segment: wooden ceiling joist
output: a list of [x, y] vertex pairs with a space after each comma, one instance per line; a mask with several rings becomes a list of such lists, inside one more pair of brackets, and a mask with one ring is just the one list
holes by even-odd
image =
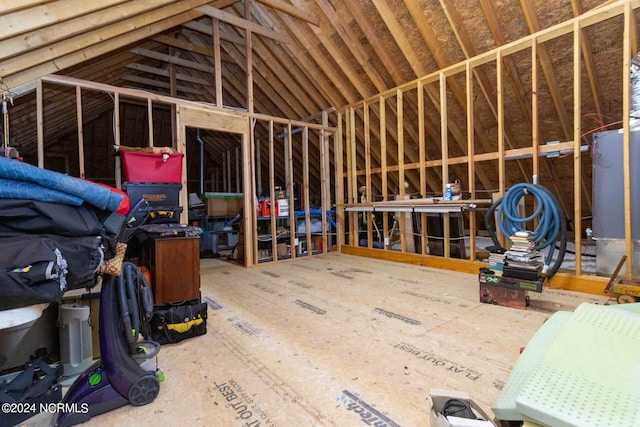
[[[170, 74], [169, 70], [155, 67], [148, 66], [143, 64], [135, 63], [131, 63], [126, 66], [130, 69], [164, 77], [169, 78]], [[176, 79], [201, 85], [206, 85], [210, 83], [205, 79], [187, 74], [183, 73], [176, 73]]]
[[[211, 36], [213, 35], [213, 30], [210, 23], [208, 20], [203, 22], [197, 21], [193, 21], [185, 23], [183, 27], [188, 29], [194, 31]], [[220, 34], [220, 39], [225, 41], [231, 43], [241, 46], [246, 46], [246, 42], [244, 38], [240, 37], [233, 33], [225, 32]]]
[[133, 48], [131, 52], [141, 56], [158, 60], [188, 68], [192, 69], [211, 73], [215, 73], [215, 68], [211, 66], [201, 64], [196, 62], [183, 59], [167, 54], [157, 52], [153, 50], [141, 48]]
[[[130, 82], [137, 83], [155, 88], [155, 90], [163, 89], [168, 91], [171, 87], [170, 83], [152, 79], [132, 75], [124, 76], [124, 80]], [[178, 92], [189, 94], [201, 94], [200, 90], [185, 86], [179, 84], [176, 88]]]
[[320, 26], [319, 21], [316, 16], [292, 5], [282, 0], [255, 0], [264, 5], [279, 11], [290, 16], [315, 26]]
[[197, 8], [200, 12], [214, 18], [240, 28], [251, 31], [251, 32], [271, 39], [283, 43], [290, 43], [291, 39], [288, 35], [265, 28], [252, 22], [240, 17], [208, 5]]
[[205, 46], [198, 45], [189, 41], [186, 41], [183, 39], [166, 35], [160, 35], [162, 36], [155, 37], [154, 40], [165, 45], [174, 47], [179, 49], [188, 51], [194, 53], [200, 54], [205, 56], [214, 57], [214, 50]]

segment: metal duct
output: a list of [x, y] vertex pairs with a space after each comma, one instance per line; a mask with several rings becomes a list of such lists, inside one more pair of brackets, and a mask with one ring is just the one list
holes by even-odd
[[630, 73], [630, 129], [633, 130], [640, 129], [640, 52], [631, 60]]

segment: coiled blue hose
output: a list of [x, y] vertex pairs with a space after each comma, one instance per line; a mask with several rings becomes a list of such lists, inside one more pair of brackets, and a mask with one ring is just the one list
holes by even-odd
[[[566, 248], [566, 223], [564, 215], [555, 196], [541, 185], [521, 183], [513, 186], [505, 193], [503, 197], [492, 204], [485, 216], [485, 223], [496, 246], [501, 247], [491, 224], [491, 219], [495, 210], [497, 209], [497, 224], [504, 236], [510, 236], [520, 231], [531, 231], [531, 239], [534, 244], [534, 250], [541, 250], [549, 247], [544, 270], [549, 278], [556, 272], [562, 262]], [[527, 195], [533, 195], [536, 200], [536, 209], [532, 214], [526, 217], [520, 217], [518, 211], [518, 205], [521, 199]], [[547, 271], [553, 259], [554, 251], [559, 240], [560, 242], [560, 249], [554, 265], [548, 273]], [[533, 221], [537, 218], [538, 222], [534, 230], [528, 230], [525, 225]]]

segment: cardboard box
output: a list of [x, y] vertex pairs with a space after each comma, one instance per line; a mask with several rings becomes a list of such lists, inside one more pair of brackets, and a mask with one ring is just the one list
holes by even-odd
[[[431, 389], [429, 398], [427, 399], [430, 421], [429, 426], [434, 427], [496, 427], [487, 414], [472, 400], [467, 392], [455, 390], [451, 390]], [[461, 416], [443, 415], [443, 411], [448, 404], [454, 405], [461, 402], [464, 405], [456, 405], [455, 408], [462, 408], [465, 404], [469, 410], [457, 412]], [[469, 418], [465, 416], [465, 412], [469, 413], [470, 410], [476, 419]]]
[[234, 216], [240, 213], [243, 207], [243, 193], [228, 193], [206, 192], [204, 195], [204, 200], [206, 204], [206, 212], [207, 216]]

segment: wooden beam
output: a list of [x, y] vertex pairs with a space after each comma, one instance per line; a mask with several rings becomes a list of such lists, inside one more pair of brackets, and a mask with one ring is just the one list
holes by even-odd
[[6, 14], [21, 10], [30, 8], [46, 3], [51, 0], [12, 0], [14, 1], [0, 3], [0, 14]]
[[[370, 119], [369, 114], [370, 108], [366, 103], [363, 110], [364, 118], [363, 128], [364, 136], [364, 149], [365, 171], [365, 179], [366, 195], [367, 201], [372, 202], [371, 173], [371, 146]], [[368, 247], [372, 247], [372, 225], [373, 213], [365, 213], [367, 230], [367, 243]]]
[[288, 35], [271, 30], [265, 28], [250, 21], [208, 5], [205, 5], [196, 9], [213, 18], [215, 18], [251, 32], [286, 44], [292, 42]]
[[[564, 133], [565, 138], [570, 139], [572, 136], [570, 121], [566, 106], [560, 92], [559, 84], [553, 67], [552, 60], [547, 48], [543, 43], [538, 46], [538, 52], [540, 59], [540, 63], [546, 80], [549, 87], [549, 91], [558, 115], [558, 119]], [[520, 0], [523, 11], [529, 27], [530, 33], [533, 34], [541, 30], [542, 28], [537, 17], [535, 9], [532, 0]]]
[[[379, 131], [380, 147], [380, 167], [382, 192], [382, 201], [388, 201], [388, 179], [387, 156], [387, 139], [386, 130], [387, 126], [386, 119], [386, 102], [384, 97], [378, 97], [379, 109], [379, 123], [380, 127]], [[389, 230], [389, 219], [387, 215], [383, 215], [383, 226], [384, 250], [388, 249], [389, 244], [388, 240]]]
[[[348, 189], [348, 203], [354, 203], [359, 195], [357, 184], [356, 165], [356, 141], [355, 118], [355, 112], [353, 108], [348, 108], [346, 118], [345, 116], [346, 124], [347, 171], [348, 177], [347, 181]], [[349, 245], [358, 245], [359, 243], [358, 233], [359, 227], [357, 213], [350, 213], [350, 219], [349, 223], [350, 227], [349, 234]]]
[[[0, 60], [14, 56], [55, 43], [74, 36], [78, 36], [86, 32], [93, 31], [111, 24], [122, 25], [122, 21], [130, 17], [150, 12], [154, 9], [171, 2], [171, 0], [161, 0], [156, 2], [128, 2], [124, 4], [118, 3], [110, 7], [102, 8], [96, 11], [84, 13], [79, 16], [29, 31], [28, 35], [12, 33], [11, 36], [0, 41]], [[104, 5], [113, 4], [112, 0]]]
[[[427, 196], [426, 158], [426, 146], [425, 133], [424, 88], [422, 82], [418, 82], [417, 86], [418, 118], [418, 134], [419, 156], [419, 173], [420, 185], [419, 189], [420, 197], [423, 198]], [[420, 253], [425, 254], [427, 253], [427, 218], [426, 213], [421, 213], [420, 218], [421, 224], [420, 228], [421, 232], [421, 244]]]
[[[532, 128], [532, 153], [538, 153], [539, 151], [540, 137], [538, 99], [539, 101], [538, 92], [539, 88], [538, 79], [538, 46], [537, 39], [534, 38], [531, 49], [531, 70], [532, 74], [531, 81], [531, 88], [532, 98], [531, 102], [532, 106], [531, 118]], [[539, 160], [538, 156], [533, 156], [532, 171], [536, 183], [539, 173]]]
[[[504, 57], [530, 48], [533, 39], [538, 39], [539, 42], [545, 42], [572, 32], [574, 19], [580, 21], [581, 28], [585, 28], [612, 18], [621, 15], [623, 6], [626, 2], [630, 1], [633, 9], [640, 8], [640, 0], [616, 0], [611, 3], [591, 10], [578, 17], [571, 19], [517, 40], [490, 50], [463, 61], [451, 65], [443, 69], [432, 72], [375, 95], [363, 101], [368, 102], [379, 96], [393, 96], [397, 89], [406, 90], [415, 87], [417, 80], [427, 83], [438, 82], [440, 73], [450, 76], [465, 72], [466, 62], [470, 62], [473, 67], [477, 67], [481, 65], [494, 62], [497, 51], [502, 51]], [[341, 109], [348, 108], [352, 104], [346, 104]]]
[[[175, 96], [170, 89], [172, 89], [170, 81], [166, 81], [166, 82], [138, 76], [130, 75], [123, 76], [123, 80], [144, 85], [153, 87], [157, 90], [161, 89], [168, 90], [171, 96]], [[195, 94], [199, 94], [203, 93], [200, 90], [185, 86], [180, 85], [175, 87], [178, 92]]]
[[[126, 21], [127, 31], [106, 40], [100, 36], [100, 31], [85, 34], [70, 40], [61, 50], [57, 50], [55, 46], [49, 46], [46, 52], [41, 52], [39, 57], [22, 64], [18, 67], [14, 67], [11, 60], [0, 63], [0, 76], [4, 76], [5, 83], [10, 87], [15, 87], [47, 75], [110, 52], [144, 38], [176, 26], [200, 16], [199, 12], [190, 9], [185, 12], [180, 12], [192, 4], [204, 3], [207, 0], [185, 0], [178, 3], [173, 3], [161, 12], [155, 11], [142, 19], [138, 18]], [[160, 13], [165, 18], [169, 11], [177, 13], [165, 19], [160, 19]], [[8, 71], [8, 67], [12, 67], [12, 71]]]
[[220, 35], [219, 20], [214, 18], [212, 21], [212, 29], [214, 52], [214, 66], [215, 88], [216, 106], [223, 106], [223, 96], [222, 73], [221, 59], [222, 51], [221, 53]]
[[171, 37], [167, 35], [159, 35], [161, 36], [154, 37], [153, 40], [159, 43], [163, 44], [194, 53], [197, 53], [209, 57], [214, 57], [215, 51], [207, 47], [198, 45], [175, 37]]
[[44, 168], [44, 103], [43, 84], [42, 80], [38, 80], [36, 84], [36, 111], [37, 121], [36, 125], [37, 129], [37, 147], [38, 167]]
[[256, 0], [264, 5], [279, 11], [293, 17], [318, 27], [320, 25], [317, 18], [312, 14], [298, 8], [282, 0]]
[[215, 68], [210, 66], [201, 64], [193, 61], [186, 60], [170, 55], [143, 48], [135, 48], [130, 51], [133, 53], [145, 57], [155, 59], [162, 61], [197, 70], [211, 73], [215, 73]]
[[147, 102], [147, 113], [148, 135], [148, 146], [153, 148], [154, 144], [153, 120], [153, 103], [152, 99], [148, 99]]
[[[299, 71], [294, 61], [289, 60], [288, 56], [278, 44], [267, 44], [258, 37], [253, 45], [254, 59], [254, 72], [262, 77], [263, 81], [272, 86], [274, 90], [283, 100], [282, 105], [291, 105], [294, 111], [293, 117], [302, 117], [305, 112], [312, 113], [326, 109], [328, 105], [326, 99], [321, 95], [318, 86], [312, 82], [307, 74]], [[314, 117], [306, 116], [302, 121], [313, 121]], [[262, 88], [262, 83], [258, 87]]]
[[[358, 36], [354, 31], [349, 22], [345, 22], [337, 12], [334, 6], [327, 0], [314, 0], [327, 19], [323, 20], [323, 27], [314, 29], [317, 36], [322, 40], [334, 57], [338, 58], [337, 61], [340, 64], [346, 63], [342, 61], [343, 54], [341, 48], [337, 47], [333, 41], [333, 37], [331, 29], [335, 30], [335, 35], [339, 36], [343, 41], [346, 47], [356, 59], [358, 63], [366, 73], [370, 80], [379, 92], [385, 90], [388, 86], [371, 60], [368, 50], [363, 47]], [[365, 93], [370, 91], [366, 90]]]
[[[440, 117], [441, 121], [440, 125], [441, 129], [441, 148], [442, 170], [442, 192], [446, 192], [446, 185], [449, 181], [449, 165], [448, 161], [449, 157], [448, 148], [448, 141], [449, 123], [447, 110], [447, 79], [444, 73], [441, 73], [439, 82], [440, 84]], [[448, 213], [443, 214], [443, 254], [445, 258], [450, 258], [450, 218]]]
[[[477, 54], [473, 41], [464, 28], [463, 22], [455, 8], [450, 6], [445, 0], [440, 0], [441, 5], [467, 58], [471, 57]], [[480, 69], [472, 67], [475, 77], [494, 118], [498, 119], [495, 91], [486, 73]], [[520, 82], [515, 62], [511, 57], [503, 58], [508, 73], [512, 78], [515, 94], [525, 117], [529, 118], [529, 106], [525, 99], [526, 93]], [[503, 124], [504, 134], [504, 142], [508, 148], [521, 145], [521, 140], [519, 142], [507, 121]], [[436, 51], [442, 51], [442, 48], [437, 41], [437, 37], [429, 29], [425, 22], [420, 26], [425, 40], [430, 45], [436, 45]], [[501, 30], [493, 27], [491, 23], [495, 20], [495, 16], [486, 16], [498, 45], [502, 44], [503, 36]], [[479, 120], [476, 124], [479, 137], [478, 141], [486, 152], [491, 149], [484, 136]], [[517, 167], [524, 182], [531, 180], [529, 174], [522, 162], [517, 161]], [[462, 94], [462, 88], [454, 81], [451, 86], [459, 103], [463, 105]], [[491, 4], [490, 8], [494, 7], [492, 1], [482, 0], [481, 3], [484, 9], [486, 3]], [[439, 64], [442, 69], [451, 63], [440, 60]]]
[[293, 150], [293, 140], [292, 125], [290, 121], [287, 125], [287, 133], [285, 145], [286, 147], [285, 151], [286, 155], [287, 169], [288, 173], [286, 178], [287, 180], [287, 185], [290, 190], [289, 193], [289, 208], [290, 230], [289, 229], [290, 239], [291, 257], [295, 259], [297, 254], [295, 249], [296, 245], [296, 232], [297, 227], [295, 223], [294, 204], [294, 196], [293, 192], [294, 186], [294, 166], [292, 154]]
[[83, 117], [82, 104], [82, 90], [80, 87], [76, 87], [76, 110], [77, 130], [78, 144], [79, 178], [83, 179], [86, 177], [85, 172], [84, 147]]
[[497, 111], [498, 133], [497, 149], [498, 153], [498, 181], [499, 194], [502, 196], [505, 192], [506, 179], [505, 172], [505, 160], [504, 151], [505, 147], [504, 140], [504, 105], [503, 82], [503, 61], [501, 52], [498, 52], [496, 60], [496, 73]]
[[[419, 57], [408, 38], [404, 29], [385, 0], [372, 0], [372, 2], [404, 56], [404, 57], [413, 70], [416, 76], [422, 76], [426, 74], [426, 69], [423, 67]], [[391, 63], [397, 63], [395, 61]]]
[[[337, 116], [338, 131], [337, 134], [334, 138], [334, 152], [335, 200], [345, 200], [344, 187], [344, 147], [343, 114], [338, 111]], [[342, 246], [345, 244], [344, 228], [345, 220], [343, 207], [336, 206], [336, 240], [337, 250], [340, 251]]]
[[[187, 29], [207, 35], [211, 36], [213, 35], [211, 26], [206, 23], [197, 21], [191, 21], [183, 24], [182, 27]], [[242, 38], [228, 31], [220, 33], [220, 39], [240, 46], [244, 46], [246, 41]]]
[[[121, 141], [120, 112], [120, 93], [114, 93], [113, 104], [114, 142], [115, 146], [118, 147], [121, 145]], [[116, 156], [115, 163], [115, 169], [114, 171], [116, 188], [122, 189], [121, 158], [120, 156]], [[37, 80], [40, 82], [42, 80]]]
[[294, 20], [285, 16], [282, 19], [286, 27], [295, 33], [295, 37], [298, 43], [284, 46], [290, 55], [296, 59], [301, 67], [319, 88], [323, 90], [335, 105], [340, 105], [340, 99], [343, 99], [350, 103], [362, 98], [357, 92], [351, 82], [340, 72], [336, 71], [335, 63], [326, 58], [324, 51], [319, 48], [317, 37], [311, 37], [309, 29], [302, 26]]
[[[601, 90], [592, 53], [592, 47], [591, 42], [586, 32], [582, 28], [580, 31], [584, 33], [581, 36], [581, 49], [583, 57], [585, 70], [586, 70], [592, 94], [596, 112], [600, 117], [603, 113], [603, 110], [601, 94]], [[579, 16], [584, 12], [582, 4], [582, 0], [571, 0], [574, 16]]]
[[[574, 172], [574, 210], [573, 214], [574, 222], [574, 248], [582, 248], [581, 239], [581, 228], [580, 219], [582, 218], [581, 209], [581, 192], [582, 178], [581, 155], [580, 149], [582, 138], [582, 129], [581, 125], [582, 113], [581, 103], [582, 97], [581, 89], [582, 63], [581, 59], [582, 31], [577, 20], [574, 24], [573, 43], [573, 94], [574, 114], [573, 118], [574, 138], [574, 150], [573, 154]], [[576, 275], [581, 275], [582, 271], [581, 261], [582, 257], [581, 250], [575, 250], [575, 271]]]
[[[331, 208], [333, 204], [331, 200], [331, 175], [330, 152], [330, 134], [323, 128], [320, 132], [320, 138], [321, 142], [320, 146], [321, 168], [321, 188], [322, 192], [321, 201], [321, 211], [326, 212]], [[329, 234], [327, 223], [327, 216], [323, 214], [322, 217], [322, 253], [325, 254], [330, 250], [331, 244], [331, 237]], [[321, 123], [325, 126], [329, 126], [329, 113], [326, 111], [322, 111]]]
[[[273, 121], [269, 121], [269, 145], [268, 149], [269, 155], [268, 163], [269, 169], [269, 183], [270, 195], [272, 206], [275, 201], [275, 159], [274, 142], [275, 144], [274, 135], [274, 125]], [[278, 260], [277, 241], [277, 228], [276, 219], [275, 215], [271, 217], [271, 228], [272, 250], [272, 256], [273, 260]]]
[[[245, 36], [246, 42], [245, 51], [246, 69], [245, 67], [246, 75], [246, 86], [247, 90], [246, 95], [246, 108], [251, 114], [254, 110], [254, 94], [253, 65], [253, 40], [251, 28], [249, 26], [245, 28]], [[250, 8], [251, 3], [250, 0], [245, 0], [245, 17], [248, 23], [251, 15]]]
[[[138, 15], [87, 31], [70, 38], [64, 38], [56, 42], [47, 44], [22, 54], [0, 62], [0, 75], [8, 76], [50, 60], [56, 60], [56, 65], [58, 59], [77, 52], [87, 52], [99, 45], [108, 45], [113, 40], [127, 35], [132, 42], [153, 34], [148, 32], [161, 22], [170, 22], [177, 15], [190, 11], [188, 5], [197, 5], [202, 3], [206, 0], [185, 0], [185, 2], [173, 3]], [[142, 36], [139, 32], [140, 28], [146, 30]], [[64, 32], [64, 24], [59, 24], [63, 28], [58, 31]], [[196, 17], [192, 14], [187, 14], [191, 18]], [[134, 39], [135, 34], [139, 36]], [[157, 31], [164, 31], [165, 28]], [[89, 59], [86, 56], [83, 60]]]
[[[144, 64], [136, 63], [131, 63], [126, 66], [127, 68], [138, 71], [163, 77], [169, 78], [169, 70], [150, 66]], [[176, 73], [175, 79], [201, 85], [206, 85], [210, 83], [205, 79], [187, 74], [183, 73]]]
[[[469, 159], [467, 166], [468, 180], [467, 185], [468, 191], [471, 195], [471, 198], [475, 198], [475, 194], [476, 164], [474, 156], [475, 152], [474, 123], [474, 113], [473, 69], [468, 62], [465, 77], [466, 94], [467, 140], [467, 155]], [[471, 232], [469, 237], [470, 241], [470, 261], [475, 261], [476, 253], [476, 232]], [[469, 214], [469, 230], [476, 230], [476, 214]]]
[[31, 7], [11, 13], [3, 14], [0, 29], [0, 39], [33, 31], [39, 28], [52, 25], [105, 8], [125, 2], [124, 0], [66, 0], [63, 2], [53, 2], [40, 5], [31, 5]]
[[[409, 78], [403, 75], [400, 67], [395, 66], [397, 59], [393, 54], [392, 49], [387, 49], [381, 35], [382, 32], [376, 30], [371, 21], [357, 2], [350, 1], [342, 2], [349, 11], [358, 26], [361, 30], [373, 51], [383, 64], [387, 64], [386, 70], [393, 80], [394, 84], [399, 85], [406, 82]], [[374, 98], [373, 102], [376, 102]]]
[[631, 83], [630, 70], [632, 56], [631, 47], [631, 34], [635, 32], [631, 29], [636, 26], [632, 8], [630, 2], [626, 2], [624, 6], [623, 62], [621, 70], [622, 74], [622, 83], [623, 92], [622, 96], [623, 112], [623, 188], [624, 210], [625, 226], [624, 224], [625, 238], [625, 253], [627, 257], [625, 269], [627, 279], [632, 278], [633, 268], [632, 260], [633, 258], [633, 243], [631, 205], [631, 170], [630, 166], [631, 162], [631, 152], [630, 148], [631, 144], [630, 125], [631, 104], [630, 87]]

